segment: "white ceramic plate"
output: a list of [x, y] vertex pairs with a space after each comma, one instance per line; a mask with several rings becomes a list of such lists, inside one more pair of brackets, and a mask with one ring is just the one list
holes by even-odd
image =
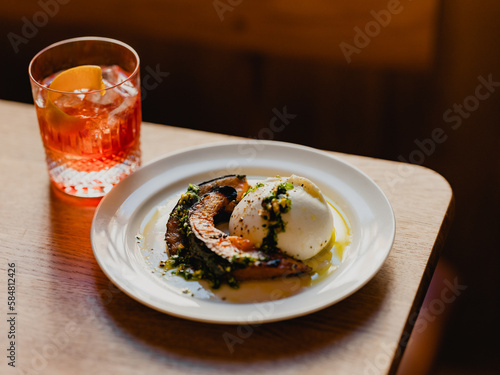
[[[269, 141], [243, 141], [195, 147], [167, 155], [144, 166], [125, 179], [108, 193], [98, 206], [91, 226], [91, 242], [96, 259], [105, 274], [125, 293], [149, 307], [176, 316], [204, 322], [232, 324], [262, 323], [287, 319], [307, 314], [329, 306], [345, 298], [358, 290], [376, 274], [388, 256], [395, 237], [395, 219], [389, 201], [377, 185], [361, 171], [329, 154], [318, 150], [293, 144]], [[243, 174], [250, 176], [286, 176], [294, 174], [308, 178], [317, 184], [329, 201], [333, 203], [350, 223], [352, 242], [339, 267], [322, 280], [304, 288], [285, 298], [275, 299], [282, 295], [278, 286], [265, 289], [270, 292], [269, 299], [255, 302], [250, 300], [240, 303], [188, 293], [178, 276], [168, 277], [159, 276], [147, 261], [145, 250], [136, 237], [154, 217], [153, 212], [185, 189], [189, 183], [197, 183], [230, 173]], [[165, 223], [161, 222], [160, 227], [163, 232]]]

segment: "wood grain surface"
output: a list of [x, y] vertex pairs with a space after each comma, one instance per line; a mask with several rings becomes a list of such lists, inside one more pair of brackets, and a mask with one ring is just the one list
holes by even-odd
[[[361, 290], [338, 304], [304, 317], [256, 326], [207, 324], [185, 320], [157, 312], [135, 301], [114, 287], [99, 268], [92, 253], [89, 235], [91, 222], [98, 200], [73, 199], [52, 189], [46, 171], [43, 151], [33, 106], [0, 100], [0, 202], [1, 240], [0, 269], [3, 282], [0, 304], [3, 323], [0, 327], [0, 348], [8, 349], [7, 296], [7, 264], [14, 261], [16, 267], [16, 368], [10, 368], [4, 356], [0, 364], [1, 374], [168, 374], [172, 373], [221, 374], [304, 374], [385, 374], [395, 372], [437, 260], [438, 253], [450, 222], [453, 198], [450, 186], [440, 175], [424, 167], [343, 154], [335, 154], [364, 171], [382, 188], [393, 206], [397, 223], [396, 239], [390, 256], [378, 274]], [[190, 146], [235, 138], [227, 136], [147, 123], [142, 126], [142, 148], [145, 162], [164, 154]], [[235, 340], [232, 346], [225, 341], [229, 336]]]

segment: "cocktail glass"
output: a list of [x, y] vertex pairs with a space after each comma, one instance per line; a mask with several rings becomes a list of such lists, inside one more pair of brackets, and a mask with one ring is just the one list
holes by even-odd
[[[68, 194], [83, 197], [99, 197], [104, 195], [114, 186], [139, 166], [141, 157], [140, 144], [141, 104], [139, 62], [138, 54], [129, 46], [119, 41], [107, 38], [95, 37], [81, 37], [62, 41], [49, 46], [38, 53], [32, 60], [29, 66], [30, 81], [50, 178], [55, 186]], [[78, 66], [101, 67], [104, 86], [97, 90], [93, 89], [56, 90], [50, 87], [51, 83], [59, 73]]]

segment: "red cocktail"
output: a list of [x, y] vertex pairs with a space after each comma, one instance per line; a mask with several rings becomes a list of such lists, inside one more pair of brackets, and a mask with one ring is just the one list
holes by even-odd
[[30, 64], [30, 74], [34, 100], [51, 180], [59, 188], [69, 194], [86, 197], [94, 197], [104, 195], [123, 178], [134, 171], [140, 164], [140, 144], [141, 104], [140, 93], [139, 60], [137, 54], [129, 46], [117, 41], [101, 38], [77, 38], [52, 45], [39, 53]]

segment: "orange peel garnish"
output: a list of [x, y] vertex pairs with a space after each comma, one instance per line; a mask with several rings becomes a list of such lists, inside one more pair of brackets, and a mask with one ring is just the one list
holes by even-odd
[[55, 104], [56, 100], [66, 93], [74, 93], [80, 90], [86, 90], [90, 91], [101, 90], [101, 95], [105, 95], [105, 86], [102, 79], [102, 72], [101, 67], [94, 65], [82, 65], [64, 71], [55, 77], [48, 87], [53, 90], [48, 90], [47, 101], [47, 120], [49, 124], [59, 129], [63, 129], [66, 131], [71, 132], [80, 130], [85, 122], [84, 120], [66, 113]]

